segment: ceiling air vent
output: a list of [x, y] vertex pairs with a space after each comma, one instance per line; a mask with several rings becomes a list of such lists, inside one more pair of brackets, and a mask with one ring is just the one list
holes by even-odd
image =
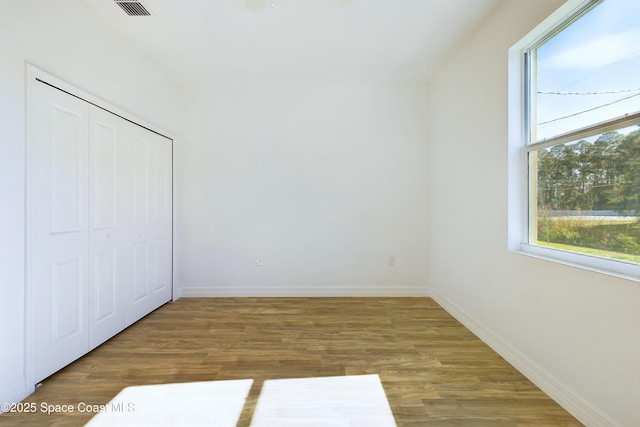
[[113, 0], [130, 16], [151, 16], [150, 12], [138, 1], [132, 0]]

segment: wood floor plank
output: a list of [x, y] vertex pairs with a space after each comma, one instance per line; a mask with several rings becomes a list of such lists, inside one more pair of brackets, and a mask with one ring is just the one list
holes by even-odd
[[[134, 385], [223, 380], [250, 379], [254, 381], [238, 425], [248, 427], [264, 381], [272, 379], [375, 374], [379, 375], [398, 426], [482, 427], [577, 426], [582, 425], [429, 298], [185, 298], [162, 307], [77, 361], [50, 377], [25, 401], [43, 405], [90, 403], [105, 404], [125, 387]], [[0, 426], [56, 426], [83, 425], [93, 414], [74, 412], [48, 415], [39, 410], [34, 413], [0, 415]]]

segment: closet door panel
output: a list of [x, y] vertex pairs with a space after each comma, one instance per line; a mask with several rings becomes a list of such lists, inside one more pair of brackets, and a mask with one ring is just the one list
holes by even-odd
[[[92, 320], [94, 324], [94, 329], [96, 324], [104, 324], [105, 321], [116, 316], [118, 311], [118, 295], [116, 275], [116, 251], [113, 249], [107, 249], [93, 255], [93, 277], [95, 289], [93, 293], [93, 307]], [[92, 338], [95, 338], [95, 333], [92, 333]]]
[[126, 237], [131, 231], [127, 225], [128, 221], [127, 201], [130, 197], [130, 179], [127, 166], [128, 161], [127, 128], [122, 124], [123, 120], [96, 107], [90, 107], [90, 136], [89, 140], [90, 178], [89, 209], [90, 226], [89, 243], [89, 253], [90, 261], [89, 302], [90, 348], [95, 347], [113, 336], [124, 328], [125, 304], [125, 296], [123, 290], [130, 281], [127, 241]]
[[[146, 305], [149, 298], [149, 259], [148, 242], [142, 242], [133, 244], [134, 252], [134, 256], [133, 260], [134, 270], [133, 295], [133, 304], [136, 306]], [[144, 312], [145, 308], [140, 308], [140, 313]]]
[[155, 227], [161, 227], [156, 231], [163, 235], [165, 226], [171, 221], [171, 143], [164, 138], [157, 135], [150, 135], [149, 148], [149, 222]]
[[28, 201], [28, 259], [27, 274], [30, 285], [33, 339], [32, 356], [33, 376], [35, 381], [40, 381], [86, 352], [88, 347], [87, 302], [86, 284], [88, 279], [87, 256], [88, 232], [88, 220], [86, 212], [87, 196], [88, 105], [83, 102], [44, 84], [39, 83], [34, 85], [30, 105], [29, 114]]
[[82, 266], [83, 259], [79, 257], [61, 258], [52, 260], [51, 265], [51, 277], [50, 281], [51, 301], [51, 321], [50, 328], [51, 341], [54, 343], [64, 343], [67, 339], [71, 339], [83, 334], [83, 327], [84, 323], [81, 310], [68, 310], [68, 306], [77, 307], [84, 305], [82, 300], [84, 293], [82, 290], [83, 285], [82, 281], [84, 268]]
[[149, 215], [149, 142], [147, 132], [142, 132], [132, 125], [130, 140], [133, 155], [131, 169], [133, 179], [132, 212], [132, 232], [129, 236], [133, 254], [133, 281], [132, 286], [128, 291], [128, 310], [126, 316], [126, 324], [129, 325], [147, 314], [154, 309], [149, 290], [149, 250], [147, 238], [147, 226]]
[[143, 231], [148, 222], [149, 216], [149, 136], [142, 132], [132, 129], [132, 147], [134, 152], [132, 170], [134, 179], [133, 184], [134, 192], [133, 197], [134, 217], [133, 219], [137, 230]]
[[148, 232], [151, 249], [150, 261], [152, 265], [149, 269], [155, 273], [150, 282], [155, 306], [159, 306], [171, 299], [172, 269], [172, 178], [171, 169], [172, 149], [170, 141], [158, 135], [151, 135], [149, 154], [150, 158], [150, 181], [149, 192], [150, 206]]
[[85, 176], [86, 161], [83, 157], [86, 152], [86, 125], [81, 122], [86, 116], [85, 111], [78, 111], [72, 108], [81, 106], [68, 107], [55, 101], [50, 104], [50, 121], [51, 131], [48, 149], [50, 156], [49, 170], [50, 210], [51, 234], [82, 233], [84, 226], [84, 207], [82, 203], [85, 199], [86, 184], [82, 181]]
[[150, 242], [150, 270], [151, 274], [149, 283], [152, 295], [152, 300], [154, 301], [154, 305], [159, 306], [167, 302], [171, 297], [171, 244], [168, 238], [162, 238], [160, 239], [155, 239]]
[[107, 229], [114, 229], [116, 225], [116, 181], [118, 177], [116, 169], [117, 140], [120, 132], [112, 122], [109, 117], [101, 117], [100, 112], [93, 110], [91, 116], [91, 127], [90, 144], [91, 164], [90, 164], [92, 184], [91, 188], [92, 210], [92, 225], [94, 230]]
[[134, 127], [132, 131], [133, 169], [133, 224], [134, 230], [132, 244], [134, 248], [133, 263], [135, 282], [130, 294], [129, 312], [126, 317], [126, 325], [132, 323], [171, 299], [172, 270], [171, 265], [171, 205], [172, 201], [171, 188], [171, 141], [139, 127]]

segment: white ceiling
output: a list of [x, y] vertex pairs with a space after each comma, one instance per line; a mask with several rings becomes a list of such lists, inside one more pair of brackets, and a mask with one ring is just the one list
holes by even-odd
[[500, 0], [350, 0], [274, 0], [258, 12], [247, 7], [246, 0], [140, 0], [152, 13], [152, 17], [129, 17], [111, 0], [84, 0], [144, 55], [180, 81], [209, 80], [213, 82], [235, 81], [242, 82], [294, 81], [388, 83], [426, 83], [462, 42], [470, 36]]

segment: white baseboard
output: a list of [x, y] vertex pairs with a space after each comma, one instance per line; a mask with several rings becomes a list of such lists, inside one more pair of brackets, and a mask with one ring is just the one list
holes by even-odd
[[294, 297], [428, 297], [429, 293], [427, 288], [404, 287], [374, 288], [358, 288], [354, 287], [346, 288], [236, 288], [214, 287], [194, 287], [187, 286], [178, 288], [178, 297]]
[[494, 333], [488, 328], [468, 314], [460, 307], [434, 289], [430, 289], [429, 294], [434, 300], [461, 323], [512, 365], [549, 396], [586, 426], [601, 427], [620, 427], [617, 423], [591, 403], [560, 382], [543, 368], [518, 351]]
[[[29, 395], [34, 390], [28, 391], [25, 385], [26, 383], [25, 378], [19, 378], [11, 383], [5, 384], [0, 385], [0, 403], [16, 403], [21, 401]], [[0, 415], [4, 412], [0, 407]]]

